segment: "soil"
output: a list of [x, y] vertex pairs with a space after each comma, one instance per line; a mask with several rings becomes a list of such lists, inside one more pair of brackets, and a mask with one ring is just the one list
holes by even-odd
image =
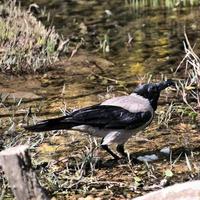
[[[72, 58], [63, 60], [56, 64], [56, 68], [51, 70], [43, 75], [36, 74], [35, 76], [17, 77], [9, 77], [1, 74], [0, 81], [1, 100], [0, 107], [0, 149], [2, 150], [10, 146], [15, 146], [21, 144], [29, 144], [31, 152], [33, 164], [41, 183], [51, 195], [58, 199], [130, 199], [143, 194], [178, 182], [199, 179], [200, 170], [200, 155], [199, 151], [200, 147], [200, 135], [199, 118], [191, 118], [192, 111], [187, 111], [186, 106], [181, 102], [181, 98], [172, 90], [162, 93], [159, 103], [157, 114], [153, 122], [147, 129], [133, 137], [127, 143], [125, 148], [129, 155], [128, 159], [113, 160], [110, 156], [99, 147], [100, 140], [78, 132], [72, 131], [57, 131], [42, 133], [33, 133], [25, 131], [22, 126], [25, 124], [31, 124], [42, 119], [51, 118], [57, 116], [62, 116], [64, 112], [71, 110], [98, 103], [107, 98], [118, 95], [123, 95], [129, 93], [138, 82], [128, 80], [128, 83], [115, 79], [115, 74], [111, 74], [114, 64], [105, 59], [82, 52], [80, 52]], [[13, 198], [9, 188], [3, 184], [4, 178], [0, 177], [0, 188], [5, 189], [4, 198], [7, 199]], [[154, 160], [140, 162], [137, 157], [146, 155], [151, 156], [155, 154], [158, 158]], [[172, 101], [174, 102], [170, 117], [160, 122], [161, 115], [165, 117]], [[168, 153], [161, 153], [162, 148], [168, 148]], [[110, 147], [115, 151], [115, 144]]]

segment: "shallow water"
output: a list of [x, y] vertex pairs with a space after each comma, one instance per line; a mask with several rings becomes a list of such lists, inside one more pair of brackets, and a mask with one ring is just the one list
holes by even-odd
[[[97, 103], [104, 98], [106, 91], [119, 91], [120, 95], [132, 91], [132, 87], [137, 84], [138, 78], [153, 73], [154, 77], [160, 79], [163, 74], [169, 78], [173, 78], [172, 72], [178, 65], [184, 55], [183, 41], [185, 29], [192, 44], [196, 44], [195, 49], [199, 49], [199, 33], [200, 29], [199, 16], [200, 14], [198, 6], [172, 6], [163, 2], [159, 4], [152, 0], [142, 2], [150, 2], [149, 5], [144, 4], [132, 6], [129, 1], [116, 0], [107, 2], [98, 0], [90, 1], [57, 1], [35, 0], [42, 10], [45, 6], [48, 13], [50, 11], [51, 19], [48, 23], [46, 17], [38, 16], [45, 23], [54, 25], [57, 31], [66, 38], [70, 38], [71, 43], [77, 44], [82, 38], [83, 44], [76, 55], [70, 61], [67, 57], [61, 62], [56, 65], [55, 70], [48, 72], [43, 76], [19, 78], [13, 77], [1, 77], [0, 82], [0, 87], [4, 97], [8, 94], [22, 98], [24, 102], [32, 102], [36, 101], [35, 106], [42, 104], [42, 110], [45, 114], [47, 109], [50, 113], [57, 111], [58, 114], [60, 108], [75, 108]], [[24, 5], [28, 6], [31, 1], [22, 1]], [[100, 41], [105, 44], [100, 49]]]
[[[183, 44], [184, 36], [184, 31], [186, 31], [191, 42], [198, 44], [200, 27], [198, 18], [200, 14], [198, 6], [189, 6], [171, 5], [170, 1], [135, 1], [142, 3], [138, 4], [129, 3], [134, 1], [125, 1], [117, 0], [108, 2], [99, 0], [87, 1], [83, 0], [79, 1], [74, 0], [70, 1], [45, 1], [37, 0], [33, 2], [40, 4], [41, 8], [45, 5], [53, 18], [53, 23], [58, 31], [73, 41], [78, 41], [82, 38], [85, 44], [81, 47], [86, 49], [90, 52], [97, 52], [98, 55], [103, 56], [108, 59], [116, 65], [114, 70], [120, 79], [126, 79], [131, 76], [143, 75], [146, 73], [170, 73], [171, 69], [175, 69], [180, 61], [184, 54]], [[100, 50], [100, 41], [104, 44], [104, 48]], [[190, 1], [198, 5], [197, 1]], [[107, 47], [105, 42], [108, 42]]]

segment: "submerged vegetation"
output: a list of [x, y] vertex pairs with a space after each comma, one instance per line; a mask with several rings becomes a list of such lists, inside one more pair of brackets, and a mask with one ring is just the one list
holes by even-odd
[[22, 9], [20, 5], [16, 5], [15, 1], [9, 0], [11, 1], [5, 1], [0, 7], [0, 46], [1, 50], [0, 55], [0, 71], [4, 73], [23, 74], [29, 73], [33, 73], [37, 71], [43, 71], [43, 72], [58, 60], [60, 44], [62, 43], [62, 38], [58, 35], [53, 27], [47, 28], [39, 21], [33, 16], [30, 10], [26, 10]]

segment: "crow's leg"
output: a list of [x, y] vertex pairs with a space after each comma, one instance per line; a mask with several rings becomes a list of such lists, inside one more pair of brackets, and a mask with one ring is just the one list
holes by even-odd
[[118, 160], [119, 158], [115, 153], [111, 151], [112, 150], [108, 148], [108, 145], [102, 145], [104, 138], [103, 138], [101, 142], [101, 147], [105, 150], [111, 155], [112, 155], [114, 159]]
[[118, 157], [113, 151], [112, 153], [111, 149], [109, 149], [107, 145], [101, 145], [101, 147], [105, 150], [111, 155], [115, 158], [114, 159], [118, 160], [119, 159], [119, 155]]
[[123, 157], [127, 157], [127, 153], [125, 153], [124, 148], [124, 144], [118, 144], [116, 149], [118, 153], [119, 152]]

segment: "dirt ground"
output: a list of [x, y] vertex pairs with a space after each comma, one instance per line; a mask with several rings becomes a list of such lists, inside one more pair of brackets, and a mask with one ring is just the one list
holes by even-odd
[[[200, 119], [182, 103], [181, 98], [172, 90], [162, 93], [159, 103], [157, 114], [152, 124], [144, 131], [131, 138], [126, 144], [125, 148], [129, 155], [128, 159], [122, 159], [118, 161], [113, 160], [110, 156], [99, 147], [100, 140], [78, 132], [72, 131], [59, 131], [36, 133], [27, 132], [22, 127], [23, 124], [31, 124], [37, 121], [55, 116], [61, 116], [63, 111], [74, 109], [97, 103], [106, 98], [116, 95], [122, 95], [131, 91], [133, 86], [137, 84], [130, 81], [124, 85], [116, 80], [109, 78], [109, 68], [112, 68], [113, 64], [105, 60], [87, 56], [87, 63], [83, 55], [79, 55], [76, 59], [58, 65], [58, 69], [50, 71], [42, 76], [38, 75], [34, 77], [10, 77], [2, 76], [0, 86], [1, 91], [0, 114], [0, 150], [21, 144], [28, 144], [30, 148], [33, 164], [41, 183], [55, 199], [103, 199], [130, 199], [175, 183], [199, 179], [200, 171], [200, 129], [199, 125]], [[9, 187], [5, 182], [5, 176], [0, 176], [0, 185], [3, 195], [3, 199], [12, 199], [12, 195]], [[143, 157], [148, 154], [150, 160], [140, 161], [136, 158]], [[110, 85], [114, 85], [114, 90], [108, 91], [105, 89]], [[106, 73], [99, 75], [100, 67], [104, 69]], [[115, 151], [115, 144], [111, 147]]]

